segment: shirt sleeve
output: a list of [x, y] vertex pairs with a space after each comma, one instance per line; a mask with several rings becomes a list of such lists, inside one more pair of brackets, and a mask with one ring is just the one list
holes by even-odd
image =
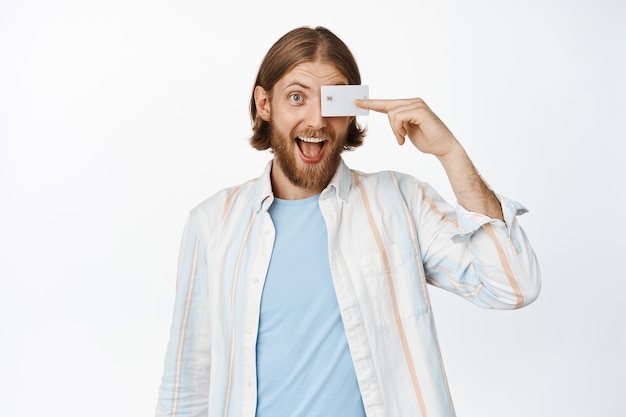
[[502, 207], [505, 221], [490, 218], [481, 214], [471, 212], [459, 206], [455, 209], [441, 198], [435, 190], [426, 184], [421, 184], [417, 195], [418, 213], [417, 224], [419, 240], [426, 276], [429, 283], [457, 294], [482, 307], [502, 309], [513, 309], [525, 306], [533, 302], [538, 296], [541, 284], [539, 263], [527, 237], [518, 221], [518, 216], [527, 212], [525, 207], [513, 200], [497, 195]]
[[177, 275], [175, 300], [173, 317], [156, 412], [156, 417], [175, 416], [206, 416], [208, 411], [208, 401], [210, 366], [210, 343], [208, 305], [208, 289], [206, 244], [199, 226], [196, 213], [192, 211], [184, 230], [180, 251]]

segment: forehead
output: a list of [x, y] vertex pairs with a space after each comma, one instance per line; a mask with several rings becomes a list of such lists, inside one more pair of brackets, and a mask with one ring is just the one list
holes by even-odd
[[287, 86], [296, 83], [304, 85], [302, 86], [318, 87], [322, 85], [327, 85], [348, 84], [347, 79], [339, 69], [335, 66], [318, 60], [313, 62], [304, 62], [297, 65], [283, 75], [277, 84], [282, 84], [282, 86]]

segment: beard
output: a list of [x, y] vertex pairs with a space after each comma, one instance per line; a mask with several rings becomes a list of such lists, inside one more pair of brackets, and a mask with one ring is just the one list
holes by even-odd
[[[270, 124], [271, 146], [277, 163], [290, 182], [297, 187], [308, 190], [322, 190], [330, 183], [341, 161], [341, 154], [346, 143], [347, 132], [340, 137], [325, 129], [314, 131], [309, 130], [301, 131], [293, 129], [288, 136], [282, 133], [271, 120]], [[315, 164], [307, 164], [300, 160], [294, 153], [294, 145], [298, 146], [297, 137], [314, 137], [325, 139], [322, 160]]]

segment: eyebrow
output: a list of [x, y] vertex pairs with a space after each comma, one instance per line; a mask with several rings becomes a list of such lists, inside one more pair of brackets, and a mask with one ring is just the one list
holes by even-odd
[[311, 87], [301, 83], [297, 81], [291, 83], [284, 88], [284, 90], [290, 89], [294, 87], [298, 87], [304, 90], [310, 90], [311, 88]]
[[[298, 87], [304, 90], [310, 90], [313, 88], [309, 86], [298, 81], [295, 81], [285, 86], [284, 90], [286, 90], [290, 89], [294, 87]], [[343, 81], [342, 81], [332, 84], [327, 84], [330, 85], [348, 85], [348, 83]]]

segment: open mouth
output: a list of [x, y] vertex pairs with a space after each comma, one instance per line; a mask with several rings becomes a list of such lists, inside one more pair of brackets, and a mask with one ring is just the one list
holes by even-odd
[[304, 162], [309, 163], [315, 163], [320, 161], [323, 155], [324, 147], [325, 149], [326, 140], [321, 138], [313, 137], [297, 137], [296, 140], [301, 155]]

